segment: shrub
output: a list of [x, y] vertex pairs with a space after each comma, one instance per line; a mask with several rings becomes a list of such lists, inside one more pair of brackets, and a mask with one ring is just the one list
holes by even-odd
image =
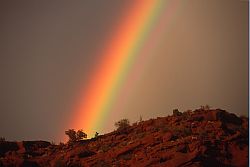
[[83, 138], [87, 138], [87, 134], [82, 131], [84, 130], [78, 130], [77, 133], [74, 129], [70, 129], [66, 131], [65, 130], [65, 134], [69, 137], [69, 141], [68, 142], [70, 143], [82, 140]]
[[58, 146], [59, 149], [63, 149], [64, 147], [64, 143], [62, 142], [60, 142]]
[[65, 143], [61, 142], [60, 141], [59, 146], [64, 146], [64, 144]]
[[117, 130], [121, 130], [125, 129], [130, 126], [130, 123], [128, 119], [123, 119], [115, 123], [115, 125], [117, 128]]
[[81, 130], [78, 130], [76, 134], [76, 137], [77, 141], [84, 140], [82, 139], [87, 138], [87, 134], [83, 132], [82, 128]]
[[139, 122], [142, 122], [143, 120], [141, 114], [140, 117]]
[[201, 106], [200, 107], [201, 110], [206, 110], [206, 111], [211, 109], [211, 106], [210, 106], [206, 104], [204, 107], [203, 105]]
[[173, 112], [173, 116], [181, 116], [182, 114], [178, 109], [174, 109]]
[[94, 138], [97, 138], [99, 135], [98, 131], [97, 133], [96, 131]]
[[133, 126], [137, 126], [138, 124], [138, 122], [135, 122], [131, 125]]
[[182, 113], [182, 116], [184, 120], [187, 120], [191, 118], [191, 117], [190, 113], [193, 111], [189, 110], [191, 111], [186, 111]]
[[67, 142], [76, 142], [77, 140], [76, 135], [76, 131], [74, 129], [70, 129], [66, 131], [65, 130], [65, 134], [69, 137], [69, 141]]

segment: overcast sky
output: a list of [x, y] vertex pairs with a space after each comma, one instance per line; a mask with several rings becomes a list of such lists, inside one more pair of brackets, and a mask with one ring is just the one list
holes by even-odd
[[[10, 140], [50, 140], [59, 141], [57, 134], [66, 130], [61, 128], [71, 113], [72, 108], [79, 89], [91, 78], [93, 67], [100, 57], [97, 53], [112, 35], [112, 31], [120, 22], [133, 0], [109, 0], [105, 1], [95, 0], [56, 1], [12, 0], [1, 0], [0, 5], [0, 74], [1, 78], [0, 85], [0, 135]], [[106, 132], [112, 130], [114, 122], [121, 118], [127, 117], [133, 122], [139, 119], [140, 115], [145, 119], [171, 114], [173, 108], [178, 108], [182, 111], [197, 108], [201, 105], [208, 104], [215, 108], [221, 108], [239, 115], [247, 115], [248, 109], [248, 2], [237, 0], [190, 0], [180, 2], [177, 12], [173, 14], [170, 26], [162, 35], [163, 39], [156, 47], [157, 51], [138, 81], [135, 89], [127, 98], [123, 99], [123, 106], [121, 114], [114, 115], [105, 126]]]

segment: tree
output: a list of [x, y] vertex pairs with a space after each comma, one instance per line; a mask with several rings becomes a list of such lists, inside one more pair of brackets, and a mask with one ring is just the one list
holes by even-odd
[[69, 141], [68, 142], [70, 143], [82, 140], [82, 139], [87, 138], [87, 134], [82, 131], [84, 130], [78, 130], [77, 133], [74, 129], [70, 129], [66, 131], [65, 130], [65, 134], [69, 137]]
[[130, 126], [130, 123], [128, 119], [121, 119], [121, 120], [115, 123], [115, 125], [117, 128], [117, 130], [121, 130], [125, 129]]
[[143, 122], [141, 121], [143, 120], [141, 114], [140, 117], [139, 122]]
[[206, 111], [211, 109], [211, 105], [210, 107], [207, 103], [204, 107], [203, 104], [200, 108], [202, 109], [200, 110], [206, 110]]
[[205, 110], [210, 110], [211, 109], [211, 105], [210, 107], [207, 103], [205, 106]]
[[174, 109], [173, 112], [173, 116], [181, 116], [182, 114], [178, 109]]
[[82, 128], [81, 130], [78, 130], [76, 134], [76, 137], [77, 141], [84, 140], [82, 139], [87, 138], [87, 134], [83, 132]]
[[70, 129], [66, 131], [65, 130], [65, 134], [69, 137], [69, 141], [67, 142], [76, 142], [77, 138], [76, 137], [76, 131], [74, 129]]
[[97, 131], [95, 134], [95, 137], [93, 138], [97, 138], [99, 134]]

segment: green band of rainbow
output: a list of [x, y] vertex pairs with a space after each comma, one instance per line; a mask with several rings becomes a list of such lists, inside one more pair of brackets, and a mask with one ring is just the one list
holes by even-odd
[[128, 11], [128, 15], [124, 18], [119, 26], [116, 30], [111, 40], [107, 41], [108, 45], [104, 50], [103, 54], [103, 58], [97, 66], [98, 67], [94, 73], [93, 76], [89, 82], [87, 89], [84, 90], [82, 97], [82, 101], [76, 108], [68, 127], [79, 129], [83, 129], [90, 137], [96, 131], [100, 132], [108, 116], [112, 116], [110, 112], [113, 105], [122, 86], [130, 72], [131, 68], [133, 67], [138, 54], [144, 46], [150, 34], [158, 23], [159, 16], [163, 13], [167, 1], [163, 0], [136, 0]]

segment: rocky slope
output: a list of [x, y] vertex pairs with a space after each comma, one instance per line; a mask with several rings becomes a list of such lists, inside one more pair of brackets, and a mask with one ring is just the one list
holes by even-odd
[[221, 167], [225, 166], [234, 167], [243, 167], [248, 166], [248, 118], [242, 117], [240, 118], [235, 115], [219, 109], [214, 110], [204, 109], [198, 109], [193, 111], [187, 111], [182, 113], [175, 110], [172, 116], [162, 117], [136, 123], [125, 129], [113, 132], [90, 139], [69, 144], [54, 145], [48, 142], [42, 141], [9, 142], [5, 141], [0, 142], [0, 166], [22, 166], [26, 167], [51, 166], [59, 167], [70, 166], [74, 167], [81, 166], [105, 167], [114, 166], [164, 166], [173, 167], [177, 166], [194, 167], [204, 166], [211, 167]]

